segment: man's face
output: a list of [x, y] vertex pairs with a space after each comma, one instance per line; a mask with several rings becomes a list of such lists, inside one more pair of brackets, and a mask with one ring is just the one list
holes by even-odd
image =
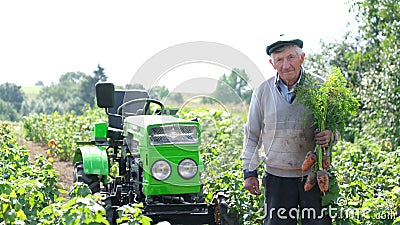
[[305, 54], [303, 53], [299, 56], [296, 51], [296, 47], [292, 45], [292, 47], [285, 48], [282, 52], [276, 52], [272, 53], [273, 61], [271, 62], [274, 68], [278, 73], [280, 77], [284, 82], [286, 85], [291, 86], [296, 83], [299, 77], [301, 66], [304, 61]]

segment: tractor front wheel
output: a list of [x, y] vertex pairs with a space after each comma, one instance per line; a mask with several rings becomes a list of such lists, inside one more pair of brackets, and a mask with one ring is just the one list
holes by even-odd
[[74, 166], [74, 182], [82, 182], [88, 185], [93, 194], [99, 192], [100, 192], [100, 180], [98, 175], [92, 174], [85, 174], [84, 171], [83, 162], [77, 162]]
[[218, 192], [214, 194], [214, 196], [212, 202], [215, 206], [214, 211], [214, 216], [215, 224], [220, 225], [239, 225], [239, 221], [237, 212], [228, 213], [228, 205], [226, 201], [227, 197], [223, 192]]

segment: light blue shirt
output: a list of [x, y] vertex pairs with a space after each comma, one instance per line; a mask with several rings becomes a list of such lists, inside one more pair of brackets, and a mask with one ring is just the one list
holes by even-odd
[[300, 81], [302, 76], [304, 72], [303, 68], [301, 68], [300, 75], [298, 81], [295, 83], [291, 89], [288, 89], [287, 85], [281, 80], [278, 74], [276, 75], [276, 79], [275, 84], [282, 95], [286, 100], [288, 103], [292, 103], [294, 99], [294, 90], [295, 86], [297, 86]]

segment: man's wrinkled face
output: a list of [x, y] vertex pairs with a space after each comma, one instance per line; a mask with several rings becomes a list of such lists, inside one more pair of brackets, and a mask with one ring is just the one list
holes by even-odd
[[284, 83], [290, 87], [297, 82], [298, 79], [300, 74], [301, 66], [304, 61], [305, 54], [303, 53], [299, 56], [296, 50], [296, 46], [286, 47], [283, 51], [279, 52], [276, 52], [272, 53], [272, 61], [270, 61], [273, 66], [275, 70], [277, 70], [279, 76], [283, 81]]

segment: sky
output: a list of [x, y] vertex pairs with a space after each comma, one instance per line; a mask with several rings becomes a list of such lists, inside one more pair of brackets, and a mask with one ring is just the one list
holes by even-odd
[[[0, 83], [10, 82], [23, 86], [32, 86], [38, 81], [42, 81], [46, 85], [57, 83], [60, 76], [68, 72], [82, 72], [91, 76], [99, 63], [110, 81], [120, 85], [131, 82], [138, 70], [153, 57], [152, 65], [160, 63], [153, 58], [165, 50], [184, 43], [197, 42], [217, 43], [239, 52], [253, 63], [265, 77], [271, 76], [274, 72], [268, 62], [269, 58], [265, 53], [265, 46], [280, 33], [290, 33], [303, 40], [306, 54], [318, 51], [320, 40], [329, 41], [339, 40], [348, 29], [346, 24], [354, 18], [348, 13], [349, 6], [345, 0], [317, 0], [297, 1], [293, 0], [281, 1], [230, 1], [226, 0], [180, 1], [176, 0], [162, 1], [140, 1], [122, 0], [118, 1], [86, 0], [55, 1], [51, 0], [17, 0], [0, 2]], [[178, 65], [170, 65], [169, 69], [150, 75], [149, 79], [153, 79], [152, 84], [164, 85], [173, 89], [190, 79], [196, 84], [188, 85], [190, 90], [206, 88], [210, 85], [197, 82], [195, 78], [202, 77], [206, 79], [217, 80], [221, 73], [229, 73], [229, 67], [205, 60], [204, 62], [182, 63]]]

